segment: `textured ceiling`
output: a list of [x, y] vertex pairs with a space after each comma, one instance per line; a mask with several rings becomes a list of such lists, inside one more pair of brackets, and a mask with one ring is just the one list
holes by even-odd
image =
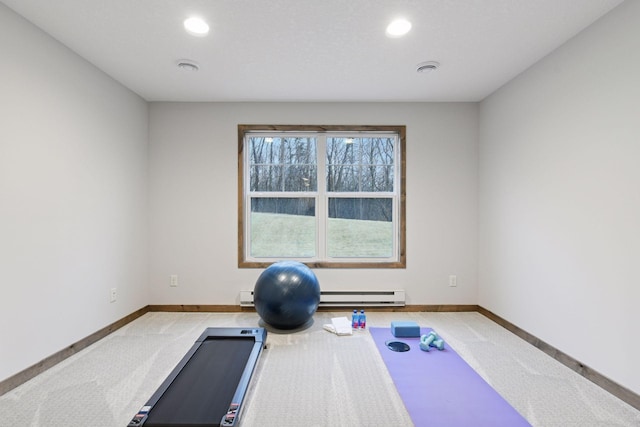
[[[0, 0], [21, 15], [148, 101], [480, 101], [623, 1], [620, 0], [230, 0]], [[182, 21], [192, 15], [201, 16], [212, 28], [207, 37], [193, 37], [184, 31]], [[392, 39], [385, 36], [385, 26], [399, 15], [413, 22], [413, 29], [403, 38]], [[442, 64], [437, 71], [424, 74], [416, 73], [417, 63], [436, 60]], [[190, 59], [201, 65], [198, 72], [181, 71], [175, 64], [181, 59]]]

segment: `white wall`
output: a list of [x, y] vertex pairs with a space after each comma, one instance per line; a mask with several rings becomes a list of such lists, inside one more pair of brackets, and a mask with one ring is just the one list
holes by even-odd
[[640, 39], [640, 1], [627, 1], [526, 72], [481, 103], [480, 115], [479, 184], [479, 304], [501, 316], [635, 392], [640, 394], [640, 345], [638, 339], [640, 288]]
[[[261, 270], [237, 268], [237, 180], [238, 124], [377, 124], [407, 125], [407, 269], [315, 269], [323, 289], [406, 289], [408, 304], [475, 304], [477, 296], [476, 282], [477, 160], [477, 104], [457, 104], [241, 103], [152, 103], [150, 107], [150, 304], [239, 304], [239, 290], [252, 289]], [[447, 287], [449, 274], [458, 275], [458, 288]], [[179, 275], [179, 288], [169, 288], [170, 274]]]
[[[148, 107], [145, 102], [4, 6], [0, 4], [0, 166], [0, 381], [20, 371], [147, 304], [147, 165]], [[117, 286], [118, 302], [109, 304], [109, 289]]]

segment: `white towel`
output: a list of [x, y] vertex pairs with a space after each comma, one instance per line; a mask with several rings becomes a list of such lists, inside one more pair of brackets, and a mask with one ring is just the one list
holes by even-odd
[[331, 318], [332, 323], [329, 325], [324, 325], [326, 329], [338, 335], [352, 335], [352, 325], [347, 317], [340, 317], [336, 318]]

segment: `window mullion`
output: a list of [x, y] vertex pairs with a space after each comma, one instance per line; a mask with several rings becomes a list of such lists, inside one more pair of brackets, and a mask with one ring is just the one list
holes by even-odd
[[328, 215], [328, 204], [326, 188], [326, 135], [322, 134], [318, 136], [317, 143], [317, 188], [316, 205], [317, 209], [316, 214], [316, 223], [317, 227], [316, 231], [317, 245], [317, 255], [319, 259], [326, 260], [326, 239]]

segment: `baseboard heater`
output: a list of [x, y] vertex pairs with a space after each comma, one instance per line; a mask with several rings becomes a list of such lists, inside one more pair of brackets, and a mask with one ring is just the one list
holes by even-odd
[[[330, 290], [328, 291], [321, 291], [321, 297], [319, 307], [329, 307], [378, 306], [405, 306], [405, 290]], [[254, 307], [253, 291], [240, 291], [240, 307]]]

